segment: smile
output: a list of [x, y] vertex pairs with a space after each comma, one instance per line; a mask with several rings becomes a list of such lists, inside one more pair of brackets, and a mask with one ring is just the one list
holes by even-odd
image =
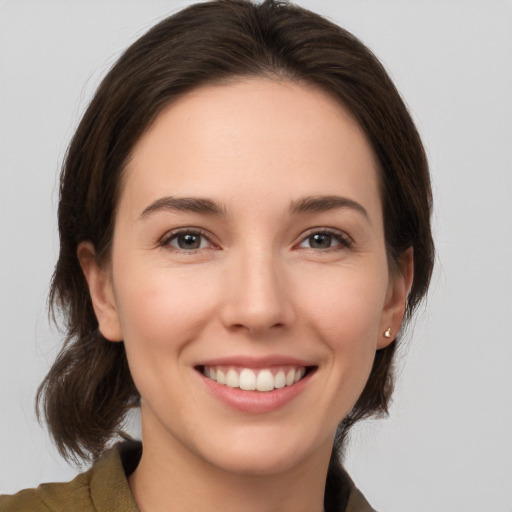
[[203, 366], [202, 371], [203, 375], [216, 382], [231, 388], [237, 388], [247, 391], [254, 391], [267, 392], [293, 385], [301, 380], [307, 374], [307, 368], [303, 366], [286, 366], [270, 368], [263, 368], [255, 369], [239, 367], [219, 366]]

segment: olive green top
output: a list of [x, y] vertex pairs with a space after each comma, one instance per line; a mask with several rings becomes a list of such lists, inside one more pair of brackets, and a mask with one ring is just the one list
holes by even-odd
[[[68, 483], [52, 483], [42, 484], [36, 489], [29, 489], [23, 490], [13, 495], [0, 495], [0, 512], [140, 512], [128, 485], [127, 475], [131, 474], [137, 465], [142, 451], [140, 443], [127, 442], [119, 444], [109, 451], [89, 470], [79, 475]], [[335, 504], [331, 512], [375, 512], [345, 473], [341, 476], [344, 481], [342, 485], [348, 485], [350, 489], [347, 507], [336, 503], [335, 497], [330, 501]]]

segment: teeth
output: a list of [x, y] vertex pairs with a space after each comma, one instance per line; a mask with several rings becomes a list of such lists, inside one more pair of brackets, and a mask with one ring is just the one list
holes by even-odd
[[243, 369], [240, 374], [240, 381], [239, 385], [241, 390], [256, 390], [256, 376], [253, 370], [247, 369]]
[[226, 376], [225, 384], [230, 387], [236, 388], [240, 386], [240, 381], [239, 374], [233, 369], [229, 369]]
[[295, 373], [294, 382], [298, 382], [304, 375], [305, 373], [305, 369], [303, 368], [299, 368]]
[[266, 392], [292, 385], [304, 377], [307, 370], [303, 367], [289, 368], [291, 367], [281, 368], [274, 372], [269, 369], [254, 370], [247, 368], [207, 367], [205, 366], [203, 370], [204, 375], [212, 380], [216, 381], [229, 387], [250, 391], [258, 390], [256, 391]]
[[283, 388], [286, 384], [286, 379], [285, 374], [283, 370], [279, 370], [274, 379], [274, 385], [276, 389]]
[[270, 370], [263, 370], [258, 373], [256, 384], [256, 389], [259, 391], [270, 391], [274, 389], [274, 378]]
[[222, 370], [218, 369], [216, 373], [216, 381], [221, 384], [224, 384], [225, 382], [225, 378], [224, 374]]

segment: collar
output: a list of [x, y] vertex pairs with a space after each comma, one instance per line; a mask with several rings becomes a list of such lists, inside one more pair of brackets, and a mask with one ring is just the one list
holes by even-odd
[[[137, 441], [125, 441], [116, 445], [110, 450], [105, 453], [93, 467], [90, 482], [91, 497], [97, 512], [140, 512], [129, 487], [127, 478], [136, 468], [142, 454], [142, 444]], [[324, 502], [326, 512], [375, 512], [340, 464], [331, 460], [328, 473]]]

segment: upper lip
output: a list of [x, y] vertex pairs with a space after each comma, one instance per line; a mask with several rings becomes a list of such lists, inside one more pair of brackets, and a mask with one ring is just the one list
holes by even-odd
[[196, 367], [209, 366], [233, 366], [256, 369], [261, 368], [268, 368], [278, 366], [293, 366], [304, 367], [317, 366], [310, 361], [285, 355], [271, 355], [260, 357], [256, 357], [244, 355], [239, 356], [233, 356], [214, 358], [197, 362]]

